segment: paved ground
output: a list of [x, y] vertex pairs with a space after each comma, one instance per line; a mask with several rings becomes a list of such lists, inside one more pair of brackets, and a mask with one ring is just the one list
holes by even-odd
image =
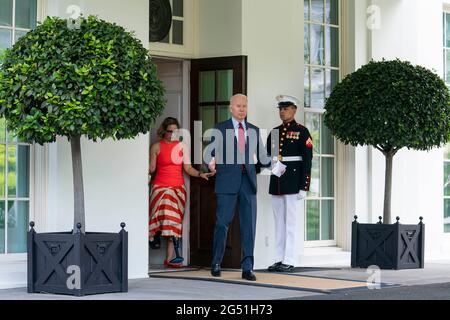
[[[377, 290], [366, 290], [350, 291], [342, 293], [320, 294], [303, 291], [258, 287], [250, 285], [238, 285], [207, 281], [153, 278], [129, 280], [129, 293], [108, 294], [78, 297], [44, 294], [28, 294], [24, 288], [0, 290], [0, 300], [127, 300], [263, 300], [286, 299], [323, 299], [327, 300], [344, 299], [362, 299], [366, 300], [387, 299], [450, 299], [450, 262], [427, 263], [424, 269], [402, 270], [381, 270], [379, 274], [374, 277], [384, 283], [402, 285], [398, 287], [384, 288]], [[365, 269], [342, 268], [338, 269], [302, 270], [296, 274], [342, 279], [366, 281], [372, 275]]]
[[380, 290], [373, 290], [357, 291], [325, 295], [320, 295], [291, 298], [287, 298], [290, 300], [299, 300], [297, 299], [306, 300], [450, 300], [450, 283], [439, 283], [437, 284], [393, 287]]

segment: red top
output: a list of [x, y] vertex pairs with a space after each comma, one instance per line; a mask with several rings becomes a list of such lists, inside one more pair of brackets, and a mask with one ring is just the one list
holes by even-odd
[[157, 157], [156, 168], [156, 176], [153, 182], [154, 186], [155, 185], [166, 187], [176, 187], [184, 185], [184, 181], [182, 169], [183, 161], [183, 153], [181, 149], [180, 141], [169, 143], [164, 140], [160, 140], [160, 151]]

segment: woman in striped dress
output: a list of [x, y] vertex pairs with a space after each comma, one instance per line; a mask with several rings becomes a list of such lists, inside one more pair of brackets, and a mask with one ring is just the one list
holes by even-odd
[[150, 217], [149, 226], [149, 239], [150, 243], [155, 242], [155, 237], [159, 232], [167, 241], [166, 259], [164, 262], [165, 267], [181, 267], [183, 259], [179, 257], [175, 256], [174, 243], [177, 244], [182, 235], [182, 224], [186, 200], [186, 190], [184, 185], [183, 170], [191, 176], [207, 179], [215, 173], [202, 173], [191, 166], [189, 151], [186, 145], [176, 139], [174, 132], [179, 129], [179, 123], [177, 119], [168, 116], [163, 122], [158, 130], [158, 134], [160, 141], [153, 144], [150, 149], [150, 157], [149, 174], [152, 175], [156, 174], [152, 180], [150, 191], [149, 213]]

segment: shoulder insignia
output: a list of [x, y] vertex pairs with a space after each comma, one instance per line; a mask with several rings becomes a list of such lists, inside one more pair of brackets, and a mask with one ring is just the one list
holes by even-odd
[[311, 138], [309, 137], [306, 142], [306, 147], [311, 148], [313, 148], [313, 143]]

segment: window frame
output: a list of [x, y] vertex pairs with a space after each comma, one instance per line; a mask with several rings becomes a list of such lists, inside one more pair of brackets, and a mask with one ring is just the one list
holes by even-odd
[[[149, 53], [153, 56], [180, 58], [193, 58], [195, 55], [195, 38], [194, 33], [197, 28], [198, 30], [198, 22], [196, 20], [198, 9], [198, 5], [196, 0], [183, 0], [183, 17], [176, 16], [172, 15], [172, 20], [181, 21], [183, 22], [183, 45], [172, 43], [172, 25], [169, 34], [169, 43], [159, 42], [149, 42]], [[169, 0], [172, 7], [173, 1]]]
[[[443, 14], [443, 54], [443, 78], [450, 91], [450, 82], [447, 82], [447, 75], [449, 71], [447, 63], [447, 53], [450, 53], [450, 47], [447, 47], [447, 28], [448, 26], [446, 22], [448, 15], [450, 18], [450, 7], [444, 5]], [[445, 232], [445, 226], [450, 224], [450, 217], [448, 217], [449, 223], [445, 223], [445, 200], [450, 200], [450, 196], [445, 195], [443, 189], [443, 198], [442, 205], [443, 203], [442, 212], [443, 223], [442, 227], [443, 233], [450, 235], [450, 230]], [[444, 167], [446, 163], [450, 163], [450, 157], [447, 159], [445, 156], [445, 149], [444, 147], [442, 156], [443, 158], [443, 175], [445, 175]]]
[[[320, 147], [319, 153], [313, 152], [313, 158], [318, 157], [320, 162], [319, 173], [319, 196], [307, 196], [304, 202], [304, 248], [337, 246], [337, 219], [338, 214], [337, 195], [336, 191], [338, 186], [337, 175], [337, 161], [338, 157], [337, 153], [338, 147], [336, 138], [333, 139], [334, 154], [322, 154], [322, 147]], [[311, 63], [311, 53], [309, 53], [309, 63], [304, 59], [303, 75], [308, 67], [309, 108], [304, 104], [302, 112], [303, 119], [306, 119], [306, 114], [309, 113], [323, 115], [325, 111], [325, 108], [311, 106], [311, 73], [309, 68], [318, 68], [323, 69], [325, 73], [324, 78], [324, 98], [326, 101], [326, 76], [327, 70], [335, 70], [339, 72], [339, 81], [342, 81], [342, 70], [343, 66], [342, 49], [342, 21], [343, 17], [342, 10], [342, 1], [338, 0], [338, 24], [326, 23], [325, 10], [324, 13], [324, 21], [320, 22], [310, 19], [311, 15], [311, 0], [310, 0], [309, 15], [309, 19], [304, 19], [304, 27], [306, 24], [313, 25], [321, 25], [324, 29], [324, 52], [323, 50], [324, 59], [326, 59], [327, 42], [327, 27], [333, 27], [337, 29], [338, 33], [338, 49], [339, 55], [338, 60], [339, 66], [335, 67], [330, 64], [328, 66], [326, 60], [324, 65], [318, 65]], [[322, 233], [322, 200], [333, 200], [333, 240], [307, 240], [307, 201], [319, 201], [319, 236], [321, 239]], [[322, 197], [321, 179], [322, 167], [321, 169], [322, 158], [333, 158], [333, 186], [334, 190], [333, 197]], [[308, 37], [309, 44], [308, 45], [311, 49], [311, 26], [307, 29], [310, 33]], [[304, 16], [304, 1], [303, 3], [303, 18]], [[323, 0], [325, 6], [327, 0]], [[302, 31], [305, 32], [305, 26]], [[304, 91], [306, 86], [304, 82]]]
[[[4, 144], [5, 146], [5, 170], [6, 174], [5, 179], [6, 179], [5, 186], [6, 186], [5, 193], [5, 197], [1, 197], [1, 201], [5, 201], [5, 253], [0, 253], [0, 263], [9, 262], [24, 261], [27, 257], [27, 253], [8, 253], [8, 229], [7, 225], [8, 221], [8, 207], [7, 203], [10, 201], [28, 200], [28, 217], [29, 221], [35, 220], [36, 214], [35, 205], [36, 207], [35, 194], [35, 187], [36, 181], [35, 177], [36, 155], [36, 145], [17, 141], [10, 142], [6, 136], [5, 139]], [[29, 146], [29, 194], [28, 198], [13, 197], [9, 198], [7, 189], [8, 173], [8, 157], [7, 159], [8, 147], [12, 145], [25, 145]], [[13, 0], [13, 5], [12, 26], [0, 26], [1, 29], [5, 29], [12, 30], [11, 39], [11, 44], [15, 44], [15, 35], [16, 31], [29, 31], [32, 29], [16, 28], [15, 24], [16, 14], [16, 0]], [[43, 0], [36, 0], [36, 22], [40, 20], [44, 15], [43, 13], [44, 9]]]

